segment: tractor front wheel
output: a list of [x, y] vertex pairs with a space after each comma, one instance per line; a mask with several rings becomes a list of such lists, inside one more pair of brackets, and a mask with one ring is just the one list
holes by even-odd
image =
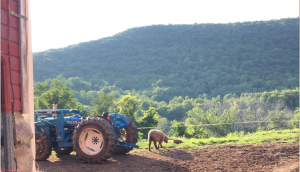
[[73, 152], [73, 148], [72, 147], [60, 148], [54, 147], [56, 148], [53, 148], [55, 152], [59, 155], [70, 155], [71, 152]]
[[36, 150], [36, 160], [44, 161], [44, 160], [48, 159], [51, 154], [52, 148], [52, 142], [50, 136], [43, 132], [35, 132], [35, 136]]
[[81, 121], [75, 129], [73, 135], [73, 148], [79, 158], [85, 162], [90, 163], [99, 163], [107, 161], [113, 153], [117, 145], [116, 140], [116, 133], [112, 130], [112, 126], [107, 120], [97, 117], [88, 118]]

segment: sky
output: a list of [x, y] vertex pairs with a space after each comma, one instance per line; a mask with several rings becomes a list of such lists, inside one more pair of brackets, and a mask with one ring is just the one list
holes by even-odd
[[37, 52], [64, 47], [82, 42], [87, 42], [91, 40], [97, 40], [106, 37], [112, 36], [129, 28], [162, 24], [183, 24], [206, 23], [229, 23], [249, 21], [257, 21], [268, 20], [292, 17], [299, 17], [299, 0], [31, 0], [32, 38], [32, 51]]

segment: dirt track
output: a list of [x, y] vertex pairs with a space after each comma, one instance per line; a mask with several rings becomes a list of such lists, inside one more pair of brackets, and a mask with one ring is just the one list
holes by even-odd
[[52, 156], [46, 161], [39, 161], [40, 171], [47, 172], [89, 172], [102, 171], [106, 172], [117, 171], [144, 171], [158, 172], [161, 171], [175, 171], [179, 172], [192, 171], [260, 171], [270, 171], [287, 172], [291, 171], [295, 172], [299, 172], [299, 142], [291, 145], [281, 144], [265, 144], [256, 146], [252, 145], [242, 146], [233, 145], [221, 146], [210, 146], [201, 150], [190, 150], [186, 149], [180, 150], [176, 149], [162, 150], [158, 151], [153, 149], [151, 153], [144, 149], [137, 149], [132, 151], [127, 155], [113, 156], [106, 164], [85, 164], [78, 159], [76, 155], [62, 156]]

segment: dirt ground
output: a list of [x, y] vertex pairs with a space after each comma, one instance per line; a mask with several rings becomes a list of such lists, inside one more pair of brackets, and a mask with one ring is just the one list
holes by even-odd
[[118, 172], [147, 171], [151, 172], [170, 171], [182, 172], [189, 171], [193, 171], [197, 172], [202, 171], [258, 171], [285, 172], [299, 172], [299, 142], [290, 145], [282, 144], [262, 144], [257, 146], [253, 145], [247, 145], [243, 146], [239, 145], [213, 146], [209, 146], [204, 149], [195, 150], [183, 149], [171, 149], [167, 150], [161, 149], [159, 151], [152, 149], [150, 153], [147, 149], [134, 149], [129, 154], [114, 156], [107, 162], [103, 164], [88, 164], [81, 162], [76, 155], [62, 156], [52, 156], [46, 161], [38, 161], [40, 168], [40, 172], [94, 172], [98, 171], [109, 172], [115, 171]]

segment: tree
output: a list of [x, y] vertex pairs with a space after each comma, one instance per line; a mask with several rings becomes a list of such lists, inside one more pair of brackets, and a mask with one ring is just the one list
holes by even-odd
[[[148, 107], [150, 108], [146, 111], [142, 111], [143, 115], [143, 117], [139, 118], [137, 121], [137, 126], [140, 127], [156, 127], [159, 122], [160, 115], [159, 117], [159, 115], [156, 111], [154, 107]], [[147, 137], [147, 135], [150, 129], [142, 129], [141, 132], [142, 132], [144, 137]]]
[[49, 89], [49, 86], [47, 82], [42, 82], [44, 83], [38, 82], [34, 84], [34, 96], [40, 96], [41, 94]]
[[295, 128], [299, 128], [299, 108], [296, 108], [296, 111], [295, 109], [294, 114], [295, 114], [292, 120], [292, 126]]
[[93, 107], [92, 112], [91, 110], [92, 115], [97, 116], [95, 115], [100, 115], [104, 112], [109, 112], [109, 109], [115, 105], [114, 99], [115, 101], [115, 96], [111, 94], [101, 94], [97, 96], [99, 97], [98, 98], [94, 98], [91, 102], [91, 104]]
[[139, 118], [137, 121], [138, 125], [141, 127], [152, 127], [157, 126], [157, 125], [159, 121], [160, 116], [159, 115], [156, 111], [154, 107], [149, 107], [149, 110], [145, 111], [142, 111], [143, 115], [143, 117]]
[[171, 126], [172, 128], [170, 129], [170, 133], [173, 133], [173, 136], [178, 137], [176, 136], [180, 136], [181, 137], [185, 135], [186, 130], [185, 123], [183, 122], [178, 122], [175, 120], [174, 120], [170, 123], [172, 124]]
[[84, 109], [83, 105], [75, 101], [73, 90], [70, 89], [64, 84], [60, 81], [56, 79], [53, 79], [50, 85], [50, 89], [46, 91], [45, 92], [46, 84], [38, 84], [38, 86], [36, 89], [36, 93], [41, 93], [40, 96], [35, 98], [35, 109], [47, 109], [52, 108], [52, 106], [53, 102], [58, 101], [58, 109]]
[[289, 125], [287, 121], [289, 120], [291, 115], [292, 115], [290, 111], [286, 109], [282, 110], [272, 111], [270, 111], [268, 116], [270, 121], [269, 125], [268, 126], [268, 130], [272, 130], [274, 129], [278, 130], [283, 129], [288, 129], [289, 127]]
[[168, 133], [170, 129], [169, 127], [166, 127], [170, 125], [170, 122], [166, 119], [168, 118], [161, 117], [160, 116], [159, 121], [157, 125], [158, 130], [160, 130], [164, 132], [164, 133]]
[[[203, 124], [202, 119], [203, 113], [204, 113], [203, 109], [199, 108], [200, 107], [196, 107], [191, 110], [188, 111], [187, 115], [189, 116], [185, 122], [186, 122], [186, 125], [196, 125]], [[208, 136], [208, 133], [206, 132], [204, 127], [194, 126], [189, 126], [188, 128], [187, 126], [187, 131], [188, 135], [192, 135], [194, 137], [199, 138], [203, 138]]]
[[139, 100], [137, 100], [135, 96], [127, 95], [125, 95], [121, 97], [121, 100], [117, 103], [118, 105], [120, 115], [121, 114], [126, 115], [134, 121], [136, 121], [136, 113], [138, 109], [141, 105]]

